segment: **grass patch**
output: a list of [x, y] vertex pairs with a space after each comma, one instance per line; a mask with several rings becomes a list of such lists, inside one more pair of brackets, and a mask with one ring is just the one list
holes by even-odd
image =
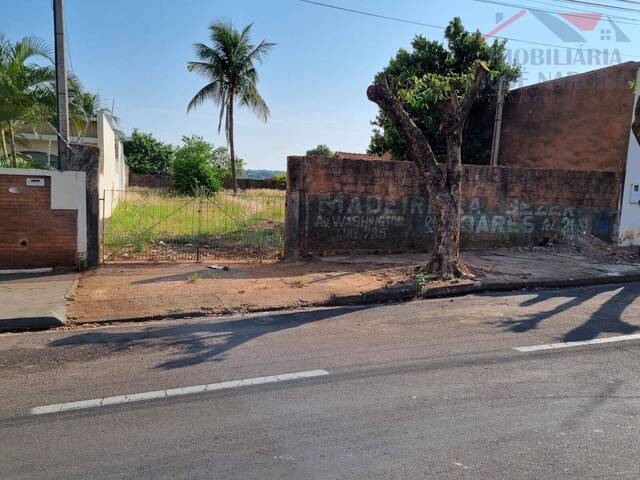
[[151, 252], [195, 249], [196, 245], [204, 249], [224, 248], [230, 246], [248, 252], [282, 248], [284, 233], [285, 197], [283, 192], [265, 194], [245, 193], [236, 195], [224, 193], [203, 197], [193, 197], [149, 190], [122, 192], [110, 219], [106, 223], [103, 235], [103, 249], [107, 257], [135, 257]]

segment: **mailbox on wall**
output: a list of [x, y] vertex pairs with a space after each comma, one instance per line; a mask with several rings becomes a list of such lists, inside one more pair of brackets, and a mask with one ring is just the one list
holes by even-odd
[[27, 178], [26, 181], [26, 185], [28, 186], [37, 187], [41, 187], [45, 186], [45, 179], [43, 178]]
[[630, 203], [638, 205], [640, 205], [640, 184], [632, 184], [631, 186]]

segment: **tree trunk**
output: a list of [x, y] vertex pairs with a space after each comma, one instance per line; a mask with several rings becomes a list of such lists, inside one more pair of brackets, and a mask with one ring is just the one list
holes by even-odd
[[462, 177], [463, 171], [461, 157], [462, 133], [465, 122], [488, 70], [486, 64], [480, 63], [477, 67], [473, 83], [460, 102], [456, 93], [452, 96], [441, 129], [447, 140], [447, 163], [446, 176], [439, 167], [428, 140], [416, 125], [401, 104], [386, 85], [380, 84], [371, 85], [367, 91], [368, 98], [375, 103], [390, 116], [408, 147], [410, 157], [416, 165], [425, 182], [429, 196], [436, 218], [435, 248], [427, 271], [439, 277], [459, 277], [472, 276], [468, 268], [461, 262], [459, 254], [460, 231], [462, 208]]
[[9, 128], [11, 155], [11, 164], [12, 168], [16, 168], [17, 166], [17, 158], [16, 147], [15, 136], [16, 134], [13, 122], [11, 120], [9, 123]]
[[428, 266], [428, 272], [440, 277], [451, 275], [458, 277], [468, 270], [460, 264], [459, 255], [459, 244], [460, 210], [459, 203], [450, 189], [446, 178], [438, 164], [428, 141], [399, 102], [386, 86], [378, 84], [370, 86], [367, 92], [368, 98], [376, 103], [391, 117], [409, 148], [409, 155], [416, 165], [421, 175], [425, 181], [430, 200], [436, 217], [436, 242], [432, 259]]
[[442, 195], [447, 199], [440, 208], [435, 210], [438, 218], [439, 233], [436, 237], [435, 249], [428, 267], [429, 272], [436, 272], [440, 276], [452, 276], [457, 277], [470, 276], [470, 272], [460, 259], [459, 252], [461, 218], [462, 214], [462, 177], [463, 173], [461, 156], [462, 138], [462, 128], [447, 134], [447, 173], [445, 191]]
[[234, 144], [233, 117], [233, 97], [234, 96], [230, 95], [227, 115], [228, 129], [228, 138], [230, 154], [231, 164], [232, 182], [232, 186], [234, 194], [237, 194], [238, 186], [237, 187], [236, 168], [236, 164]]
[[640, 142], [640, 97], [636, 103], [635, 110], [635, 118], [634, 122], [632, 126], [632, 130], [639, 144]]

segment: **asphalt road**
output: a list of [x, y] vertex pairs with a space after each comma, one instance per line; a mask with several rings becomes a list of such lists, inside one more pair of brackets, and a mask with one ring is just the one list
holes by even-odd
[[[340, 308], [216, 319], [206, 318], [76, 330], [0, 336], [0, 479], [168, 478], [173, 479], [477, 479], [640, 478], [640, 339], [522, 352], [518, 347], [640, 334], [640, 283], [605, 287], [473, 296], [361, 308]], [[34, 407], [321, 369], [327, 375], [279, 381], [276, 377], [251, 385], [226, 384], [227, 389], [39, 415], [30, 414]]]

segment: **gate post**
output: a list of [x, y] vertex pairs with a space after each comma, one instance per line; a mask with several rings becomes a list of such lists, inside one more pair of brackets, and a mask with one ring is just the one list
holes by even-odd
[[98, 148], [82, 145], [75, 144], [68, 150], [69, 155], [67, 166], [67, 170], [85, 171], [86, 175], [86, 204], [87, 226], [87, 267], [96, 267], [99, 263], [99, 228], [100, 209], [98, 185], [99, 181], [99, 152]]
[[202, 211], [203, 202], [202, 201], [202, 194], [199, 194], [198, 215], [198, 224], [196, 242], [196, 262], [200, 262], [200, 247], [201, 233]]

